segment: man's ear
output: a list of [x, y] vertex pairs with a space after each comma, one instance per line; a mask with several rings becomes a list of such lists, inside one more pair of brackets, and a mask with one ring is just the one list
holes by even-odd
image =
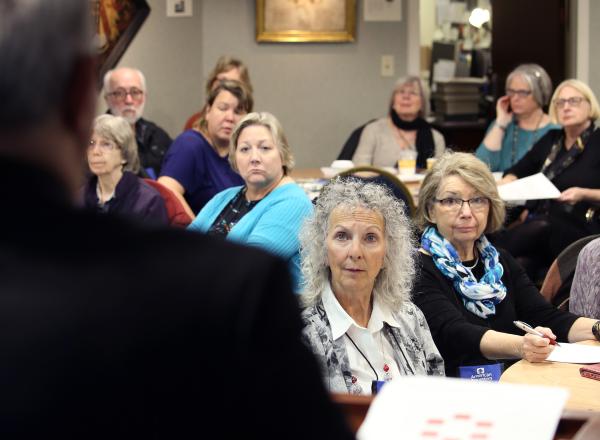
[[87, 144], [87, 142], [90, 137], [93, 120], [95, 116], [97, 96], [98, 92], [97, 87], [97, 61], [95, 56], [91, 56], [81, 55], [73, 65], [71, 76], [66, 89], [62, 111], [62, 119], [65, 126], [76, 138], [76, 141], [84, 148]]

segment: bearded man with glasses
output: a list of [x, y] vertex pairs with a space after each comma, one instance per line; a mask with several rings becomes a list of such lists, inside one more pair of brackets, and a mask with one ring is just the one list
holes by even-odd
[[127, 67], [123, 67], [106, 72], [104, 78], [104, 97], [110, 113], [125, 118], [131, 125], [135, 133], [141, 167], [141, 175], [156, 179], [159, 174], [163, 159], [172, 141], [168, 133], [156, 124], [143, 118], [143, 114], [147, 95], [146, 82], [144, 75], [140, 70]]

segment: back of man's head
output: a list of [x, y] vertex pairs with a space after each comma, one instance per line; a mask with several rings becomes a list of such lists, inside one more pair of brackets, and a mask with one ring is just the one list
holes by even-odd
[[2, 65], [0, 72], [0, 133], [18, 130], [41, 123], [60, 111], [67, 104], [65, 100], [66, 90], [73, 79], [73, 68], [79, 56], [83, 54], [90, 54], [92, 50], [92, 34], [88, 0], [0, 0], [0, 58]]

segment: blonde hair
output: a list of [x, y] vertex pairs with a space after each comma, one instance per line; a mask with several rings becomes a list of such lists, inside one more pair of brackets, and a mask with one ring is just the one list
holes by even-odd
[[99, 136], [112, 141], [116, 144], [121, 151], [121, 154], [125, 163], [123, 167], [123, 171], [130, 171], [136, 174], [140, 171], [140, 163], [138, 153], [138, 148], [134, 133], [130, 124], [122, 117], [109, 114], [104, 114], [95, 118], [93, 126], [93, 131]]
[[265, 127], [269, 131], [274, 142], [280, 154], [283, 166], [283, 174], [286, 175], [292, 170], [295, 164], [294, 158], [290, 147], [281, 125], [275, 116], [267, 112], [253, 112], [245, 116], [238, 124], [233, 131], [230, 142], [229, 161], [231, 166], [234, 171], [239, 172], [236, 162], [236, 157], [237, 143], [242, 131], [247, 127], [257, 125]]
[[594, 121], [600, 117], [600, 106], [597, 99], [589, 86], [583, 82], [577, 79], [567, 79], [560, 83], [555, 90], [550, 103], [549, 114], [554, 123], [558, 123], [558, 114], [555, 102], [563, 88], [568, 86], [573, 88], [583, 95], [586, 100], [590, 103], [590, 112], [589, 119]]
[[503, 224], [505, 217], [505, 204], [499, 196], [495, 180], [487, 165], [472, 154], [465, 153], [445, 152], [436, 162], [424, 179], [419, 192], [419, 200], [416, 217], [417, 226], [422, 230], [429, 226], [434, 224], [429, 213], [435, 200], [441, 184], [445, 178], [455, 175], [461, 178], [483, 196], [490, 200], [490, 206], [485, 233], [497, 231]]

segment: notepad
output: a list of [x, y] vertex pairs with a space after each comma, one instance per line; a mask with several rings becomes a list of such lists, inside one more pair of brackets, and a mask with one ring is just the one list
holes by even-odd
[[548, 361], [557, 362], [583, 364], [587, 364], [600, 363], [600, 346], [587, 345], [581, 344], [573, 344], [560, 342], [560, 346], [555, 346], [554, 349], [547, 359]]
[[504, 439], [552, 440], [569, 392], [562, 388], [522, 385], [497, 382], [483, 382], [449, 378], [408, 376], [396, 378], [385, 386], [375, 398], [357, 435], [358, 440], [412, 439], [417, 440], [442, 439], [474, 439], [483, 440]]

